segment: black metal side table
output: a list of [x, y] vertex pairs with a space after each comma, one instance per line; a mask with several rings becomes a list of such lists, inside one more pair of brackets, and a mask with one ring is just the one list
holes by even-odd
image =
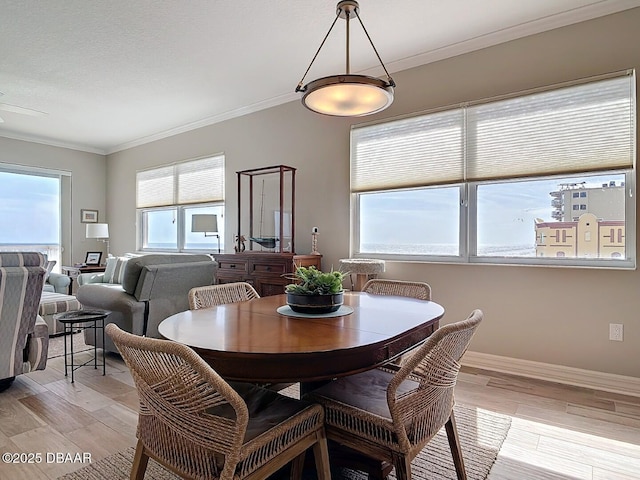
[[[64, 330], [64, 347], [65, 369], [65, 376], [68, 376], [68, 367], [71, 371], [71, 383], [74, 383], [74, 371], [81, 367], [92, 363], [91, 359], [79, 365], [74, 365], [73, 332], [77, 330], [93, 329], [95, 338], [97, 338], [98, 329], [102, 331], [103, 346], [105, 341], [104, 332], [105, 320], [111, 312], [106, 310], [94, 309], [88, 310], [79, 310], [66, 312], [54, 315], [54, 319], [63, 324]], [[98, 364], [97, 360], [98, 356], [97, 349], [97, 345], [94, 345], [94, 352], [93, 365], [96, 370], [100, 365], [103, 369], [103, 375], [106, 375], [105, 349], [102, 349], [102, 363]], [[70, 354], [68, 354], [67, 341], [67, 336], [70, 340]]]

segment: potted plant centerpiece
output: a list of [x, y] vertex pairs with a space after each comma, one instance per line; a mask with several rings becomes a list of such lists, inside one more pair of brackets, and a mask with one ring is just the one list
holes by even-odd
[[285, 291], [287, 295], [287, 303], [294, 312], [316, 314], [333, 312], [338, 310], [343, 303], [343, 289], [342, 282], [346, 274], [340, 271], [322, 272], [313, 266], [309, 267], [297, 266], [292, 278], [291, 279], [296, 281], [286, 286]]

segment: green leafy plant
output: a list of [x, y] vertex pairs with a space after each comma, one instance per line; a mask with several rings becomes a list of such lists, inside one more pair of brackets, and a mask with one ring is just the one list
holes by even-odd
[[342, 282], [347, 274], [339, 271], [323, 272], [319, 270], [314, 266], [308, 267], [301, 266], [296, 268], [293, 276], [288, 278], [296, 281], [296, 283], [291, 283], [285, 287], [285, 292], [294, 294], [309, 295], [336, 294], [343, 290]]

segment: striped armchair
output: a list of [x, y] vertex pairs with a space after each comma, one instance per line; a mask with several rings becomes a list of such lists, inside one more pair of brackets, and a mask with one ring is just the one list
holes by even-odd
[[45, 368], [48, 350], [48, 330], [47, 325], [42, 318], [37, 315], [43, 287], [45, 258], [42, 254], [34, 252], [0, 252], [0, 390], [7, 388], [17, 375]]

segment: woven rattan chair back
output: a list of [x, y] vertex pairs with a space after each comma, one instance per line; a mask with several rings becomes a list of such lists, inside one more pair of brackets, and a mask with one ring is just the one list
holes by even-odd
[[[387, 401], [395, 425], [404, 427], [398, 429], [398, 442], [403, 450], [409, 450], [418, 445], [424, 445], [435, 435], [450, 418], [454, 403], [454, 389], [460, 368], [460, 360], [467, 349], [472, 338], [483, 317], [481, 310], [474, 310], [468, 318], [462, 321], [444, 326], [435, 331], [415, 353], [409, 357], [392, 379], [387, 390]], [[397, 387], [407, 378], [420, 383], [420, 387], [408, 394], [396, 395]]]
[[190, 290], [189, 295], [189, 304], [191, 310], [212, 307], [217, 305], [233, 303], [259, 298], [259, 294], [256, 291], [249, 283], [243, 282], [228, 283], [215, 285], [196, 287]]
[[[365, 284], [362, 291], [371, 294], [380, 295], [399, 296], [413, 298], [427, 301], [431, 301], [431, 288], [429, 284], [422, 282], [382, 279], [372, 279]], [[403, 364], [412, 352], [400, 356], [394, 362], [398, 364]]]
[[367, 293], [379, 295], [390, 295], [408, 297], [423, 300], [431, 300], [431, 288], [429, 284], [422, 282], [380, 279], [372, 279], [365, 284], [362, 291]]
[[313, 445], [320, 477], [324, 480], [330, 479], [322, 408], [318, 405], [309, 404], [301, 411], [265, 431], [256, 438], [246, 439], [251, 421], [247, 404], [242, 397], [189, 347], [179, 343], [134, 335], [124, 331], [112, 323], [105, 330], [118, 348], [133, 377], [139, 395], [138, 441], [131, 474], [132, 479], [143, 479], [148, 459], [152, 458], [183, 478], [224, 480], [239, 479], [264, 479], [295, 458], [296, 471], [301, 471], [299, 455]]
[[[358, 374], [351, 379], [339, 379], [333, 384], [312, 392], [311, 398], [323, 404], [325, 408], [327, 434], [329, 438], [369, 457], [379, 460], [377, 473], [374, 466], [371, 478], [384, 478], [393, 465], [398, 480], [411, 479], [411, 461], [437, 433], [445, 425], [458, 479], [465, 480], [466, 476], [453, 413], [454, 401], [454, 391], [460, 367], [460, 361], [483, 317], [481, 310], [474, 310], [468, 318], [462, 321], [439, 328], [400, 367], [394, 366], [387, 371], [371, 371]], [[364, 402], [349, 399], [348, 381], [362, 386], [387, 383], [386, 398], [389, 418], [382, 414], [369, 411], [370, 406], [384, 401], [384, 389]]]

